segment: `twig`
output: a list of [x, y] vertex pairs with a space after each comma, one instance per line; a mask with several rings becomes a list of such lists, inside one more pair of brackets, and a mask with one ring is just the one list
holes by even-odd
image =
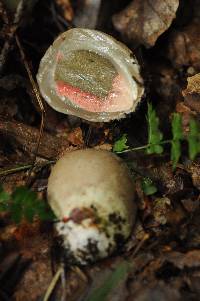
[[10, 50], [11, 45], [13, 41], [15, 33], [19, 26], [24, 10], [25, 0], [20, 0], [15, 13], [13, 22], [9, 29], [9, 33], [8, 37], [5, 42], [1, 51], [0, 56], [0, 75], [2, 75], [7, 59], [8, 54]]
[[77, 266], [73, 266], [72, 268], [71, 266], [71, 270], [75, 272], [83, 281], [87, 283], [88, 281], [88, 279], [85, 273]]
[[2, 20], [4, 24], [3, 25], [2, 32], [4, 32], [4, 31], [7, 27], [9, 23], [8, 15], [6, 10], [5, 7], [4, 3], [1, 1], [0, 2], [0, 15]]
[[32, 168], [30, 169], [28, 178], [29, 180], [30, 175], [35, 163], [41, 140], [43, 132], [44, 127], [45, 111], [42, 99], [41, 99], [39, 90], [38, 89], [37, 85], [34, 79], [31, 71], [23, 49], [17, 34], [15, 36], [17, 45], [19, 49], [23, 62], [27, 72], [35, 95], [41, 111], [41, 120], [38, 138], [37, 139], [37, 143], [35, 151], [35, 156], [32, 163]]
[[59, 301], [66, 301], [66, 282], [65, 271], [64, 266], [61, 274], [61, 279], [62, 289], [62, 293], [61, 300]]
[[63, 272], [63, 267], [61, 266], [56, 273], [53, 278], [45, 294], [43, 301], [48, 301], [57, 283]]
[[19, 166], [8, 169], [0, 170], [0, 176], [5, 176], [9, 174], [15, 173], [21, 171], [26, 170], [30, 168], [31, 168], [32, 165], [30, 163], [29, 165]]
[[172, 143], [172, 140], [165, 140], [160, 142], [158, 143], [160, 144], [148, 144], [138, 147], [133, 148], [129, 148], [125, 150], [121, 151], [118, 151], [115, 153], [120, 154], [130, 152], [138, 151], [146, 149], [150, 146], [157, 145], [161, 145], [168, 144]]
[[[7, 169], [6, 169], [1, 170], [0, 168], [0, 176], [5, 176], [9, 174], [11, 174], [22, 171], [29, 169], [32, 167], [32, 164], [28, 164], [26, 165], [18, 166]], [[41, 168], [48, 165], [55, 163], [55, 161], [47, 161], [45, 162], [44, 162], [40, 164], [36, 164], [35, 167], [35, 168], [39, 167]]]
[[145, 233], [142, 239], [138, 244], [132, 254], [131, 256], [133, 259], [144, 244], [149, 238], [150, 237], [148, 233]]

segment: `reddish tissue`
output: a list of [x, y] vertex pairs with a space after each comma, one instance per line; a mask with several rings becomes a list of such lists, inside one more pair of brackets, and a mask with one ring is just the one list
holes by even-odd
[[[81, 108], [91, 112], [101, 112], [116, 111], [125, 109], [129, 108], [130, 104], [126, 99], [130, 92], [125, 81], [123, 77], [118, 74], [113, 81], [112, 89], [106, 98], [102, 99], [95, 95], [88, 92], [85, 92], [80, 89], [62, 81], [56, 81], [56, 90], [58, 95], [66, 97]], [[121, 101], [123, 98], [123, 102]]]
[[97, 112], [101, 111], [102, 104], [103, 100], [102, 100], [96, 96], [90, 93], [82, 91], [82, 90], [69, 84], [62, 81], [57, 81], [56, 84], [56, 88], [57, 92], [60, 96], [64, 96], [68, 98], [75, 103], [80, 107], [85, 109], [89, 111]]

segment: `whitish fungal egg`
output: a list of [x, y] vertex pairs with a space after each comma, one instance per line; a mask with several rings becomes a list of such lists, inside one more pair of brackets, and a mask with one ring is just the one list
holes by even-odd
[[77, 116], [90, 121], [108, 121], [121, 118], [126, 114], [134, 111], [143, 93], [143, 81], [140, 75], [138, 62], [133, 56], [132, 52], [127, 47], [110, 36], [99, 31], [86, 29], [76, 28], [62, 33], [48, 50], [41, 61], [37, 77], [40, 90], [42, 95], [52, 108], [60, 112]]
[[48, 183], [48, 201], [59, 221], [55, 225], [57, 233], [61, 237], [66, 257], [71, 261], [81, 264], [86, 264], [106, 257], [112, 254], [130, 235], [135, 219], [136, 208], [134, 200], [134, 184], [126, 165], [121, 159], [111, 152], [97, 150], [88, 149], [84, 150], [77, 150], [66, 154], [55, 164], [50, 175]]

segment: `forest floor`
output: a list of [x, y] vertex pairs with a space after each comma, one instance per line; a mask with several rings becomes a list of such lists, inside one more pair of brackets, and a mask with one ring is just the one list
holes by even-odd
[[[11, 13], [0, 1], [0, 49], [0, 180], [1, 184], [0, 203], [10, 195], [16, 200], [17, 191], [22, 199], [26, 197], [17, 188], [26, 187], [37, 194], [33, 195], [46, 201], [46, 192], [48, 177], [55, 161], [66, 151], [88, 147], [112, 151], [114, 143], [122, 137], [126, 137], [126, 143], [130, 149], [146, 145], [148, 140], [147, 103], [152, 103], [159, 120], [159, 126], [166, 140], [171, 139], [171, 122], [173, 113], [178, 113], [182, 116], [183, 134], [185, 138], [188, 134], [191, 117], [198, 122], [200, 118], [200, 51], [200, 0], [191, 0], [153, 1], [149, 0], [119, 1], [42, 0], [30, 1], [34, 6]], [[189, 157], [187, 142], [183, 141], [181, 145], [181, 156], [174, 169], [170, 152], [170, 146], [166, 145], [162, 154], [148, 154], [144, 151], [129, 151], [118, 155], [130, 166], [134, 176], [138, 209], [136, 223], [130, 238], [118, 253], [107, 259], [86, 267], [62, 265], [62, 255], [54, 243], [55, 235], [52, 222], [36, 219], [31, 223], [16, 215], [17, 209], [0, 212], [0, 300], [31, 301], [48, 300], [89, 301], [153, 301], [200, 300], [200, 163], [198, 155], [193, 161]], [[47, 105], [38, 103], [37, 91], [33, 91], [35, 79], [40, 61], [45, 52], [59, 34], [75, 26], [96, 28], [113, 36], [127, 45], [135, 54], [141, 67], [144, 80], [145, 94], [135, 112], [130, 114], [126, 118], [106, 123], [97, 123], [87, 122], [77, 117], [64, 115], [53, 110]], [[198, 134], [195, 139], [200, 151], [200, 140]], [[44, 122], [41, 126], [41, 120], [44, 116]]]

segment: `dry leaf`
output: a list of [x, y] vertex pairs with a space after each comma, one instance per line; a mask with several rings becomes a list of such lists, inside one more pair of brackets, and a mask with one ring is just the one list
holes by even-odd
[[80, 127], [73, 129], [68, 135], [67, 139], [71, 144], [75, 146], [79, 146], [84, 144], [82, 133], [82, 131]]
[[98, 145], [94, 147], [95, 149], [100, 150], [104, 150], [111, 151], [112, 149], [112, 145], [108, 143], [105, 143]]
[[199, 73], [195, 75], [187, 78], [188, 83], [187, 88], [182, 92], [184, 97], [185, 103], [190, 108], [195, 111], [195, 112], [200, 113], [200, 73]]
[[121, 12], [113, 17], [113, 21], [115, 28], [128, 38], [128, 40], [132, 41], [137, 44], [142, 44], [148, 47], [152, 47], [155, 43], [158, 37], [164, 32], [168, 29], [176, 15], [176, 11], [179, 4], [179, 0], [169, 0], [165, 1], [153, 0], [148, 0], [142, 1], [138, 0], [134, 0]]
[[176, 112], [181, 114], [182, 116], [182, 124], [184, 136], [187, 137], [189, 130], [189, 124], [191, 117], [195, 117], [196, 114], [183, 102], [181, 102], [176, 105]]

